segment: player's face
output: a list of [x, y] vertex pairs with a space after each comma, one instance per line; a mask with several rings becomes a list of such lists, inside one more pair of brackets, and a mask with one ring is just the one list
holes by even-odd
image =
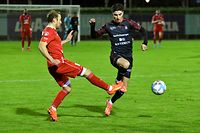
[[59, 14], [58, 13], [58, 17], [55, 22], [56, 22], [56, 28], [60, 28], [60, 27], [62, 23], [61, 19], [61, 15]]
[[159, 14], [161, 12], [158, 10], [156, 10], [156, 14]]
[[123, 17], [124, 13], [123, 11], [114, 11], [116, 12], [112, 12], [114, 13], [112, 14], [115, 22], [117, 23], [121, 23], [123, 21]]

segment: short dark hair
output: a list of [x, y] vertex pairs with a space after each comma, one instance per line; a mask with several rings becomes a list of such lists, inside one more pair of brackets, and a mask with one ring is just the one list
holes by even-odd
[[121, 3], [117, 3], [113, 5], [112, 4], [111, 11], [111, 12], [120, 11], [124, 11], [124, 7]]
[[53, 10], [51, 10], [47, 15], [47, 19], [48, 23], [53, 21], [54, 18], [58, 18], [58, 16], [60, 13], [60, 12]]

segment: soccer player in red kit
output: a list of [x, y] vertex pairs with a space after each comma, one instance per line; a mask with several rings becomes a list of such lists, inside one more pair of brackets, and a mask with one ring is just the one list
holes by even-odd
[[109, 85], [102, 80], [96, 76], [88, 69], [76, 63], [70, 61], [65, 58], [64, 58], [62, 45], [68, 42], [72, 39], [72, 33], [73, 31], [70, 32], [66, 39], [62, 41], [57, 32], [56, 29], [60, 27], [61, 23], [61, 15], [58, 11], [53, 10], [49, 12], [47, 16], [48, 24], [45, 28], [42, 33], [42, 36], [38, 47], [43, 56], [47, 59], [48, 68], [49, 72], [53, 77], [62, 89], [58, 93], [53, 102], [51, 106], [49, 107], [48, 112], [50, 116], [53, 121], [57, 121], [58, 119], [56, 110], [61, 103], [64, 98], [71, 92], [71, 84], [69, 78], [74, 78], [78, 76], [80, 76], [84, 77], [94, 85], [103, 89], [110, 95], [112, 95], [113, 94], [123, 86], [123, 85], [122, 81], [120, 84], [114, 85]]
[[158, 34], [158, 45], [159, 47], [163, 38], [164, 30], [165, 21], [164, 23], [164, 17], [160, 12], [160, 10], [156, 10], [155, 15], [153, 15], [152, 20], [152, 24], [154, 25], [153, 32], [154, 47], [156, 47], [156, 42], [157, 36]]
[[31, 24], [31, 17], [28, 13], [27, 9], [24, 9], [23, 13], [24, 14], [20, 15], [19, 19], [21, 26], [20, 32], [21, 32], [22, 49], [23, 52], [24, 50], [24, 43], [26, 36], [28, 40], [28, 48], [26, 49], [30, 50], [31, 40], [32, 33]]

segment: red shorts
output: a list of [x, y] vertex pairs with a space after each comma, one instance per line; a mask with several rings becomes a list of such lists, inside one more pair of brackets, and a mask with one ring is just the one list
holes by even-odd
[[83, 70], [83, 66], [82, 66], [78, 64], [65, 59], [64, 62], [61, 63], [57, 66], [48, 67], [49, 72], [54, 78], [58, 84], [59, 84], [62, 88], [64, 84], [65, 86], [65, 83], [69, 81], [69, 77], [72, 78], [74, 78], [80, 75]]
[[25, 29], [21, 29], [21, 37], [24, 38], [26, 36], [31, 37], [32, 35], [32, 30], [29, 28], [23, 28]]
[[159, 32], [163, 32], [163, 27], [154, 27], [154, 32], [158, 33]]

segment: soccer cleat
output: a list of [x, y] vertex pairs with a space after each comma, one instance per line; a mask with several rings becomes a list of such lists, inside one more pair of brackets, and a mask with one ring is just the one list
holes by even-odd
[[107, 91], [108, 94], [110, 95], [114, 94], [117, 90], [121, 89], [123, 85], [123, 82], [119, 82], [118, 84], [112, 85], [112, 89]]
[[112, 109], [112, 105], [109, 101], [108, 99], [106, 102], [107, 107], [106, 105], [105, 114], [107, 116], [111, 115], [110, 114]]
[[127, 90], [125, 86], [121, 86], [123, 87], [120, 89], [120, 91], [125, 92], [127, 92]]
[[57, 113], [55, 109], [53, 109], [52, 105], [48, 110], [48, 114], [49, 114], [51, 119], [54, 121], [58, 121]]
[[26, 49], [29, 51], [31, 51], [31, 48], [29, 47]]

